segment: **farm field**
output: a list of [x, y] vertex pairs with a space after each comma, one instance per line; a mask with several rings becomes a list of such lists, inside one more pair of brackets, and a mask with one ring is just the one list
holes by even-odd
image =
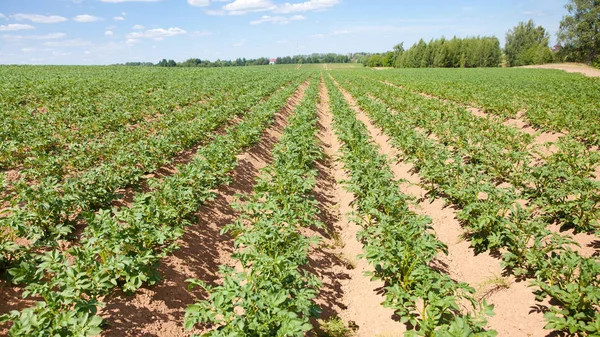
[[0, 66], [0, 187], [0, 335], [19, 336], [366, 336], [599, 336], [600, 324], [600, 79], [548, 69], [368, 69], [346, 65], [313, 64], [207, 69], [50, 66]]

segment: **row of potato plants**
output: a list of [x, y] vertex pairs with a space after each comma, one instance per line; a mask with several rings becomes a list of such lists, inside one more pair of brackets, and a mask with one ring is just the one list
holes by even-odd
[[578, 74], [569, 74], [556, 70], [526, 69], [477, 69], [459, 70], [439, 69], [407, 70], [388, 71], [375, 74], [374, 76], [419, 92], [426, 93], [482, 108], [487, 112], [506, 118], [516, 118], [519, 112], [524, 111], [527, 120], [536, 127], [551, 131], [568, 132], [589, 145], [600, 145], [600, 125], [597, 114], [600, 106], [596, 97], [600, 89], [600, 80], [593, 78], [587, 78]]
[[[574, 243], [570, 238], [548, 230], [547, 225], [531, 208], [519, 204], [520, 193], [511, 186], [499, 188], [488, 173], [491, 169], [480, 162], [465, 162], [463, 156], [417, 130], [408, 122], [414, 118], [408, 110], [391, 110], [388, 105], [369, 97], [356, 86], [346, 85], [347, 89], [356, 97], [360, 106], [392, 140], [393, 145], [402, 151], [404, 159], [411, 161], [419, 172], [424, 187], [437, 196], [442, 196], [459, 208], [458, 216], [464, 225], [474, 246], [481, 244], [484, 248], [505, 249], [503, 265], [518, 276], [531, 278], [538, 299], [550, 298], [556, 301], [545, 315], [548, 323], [545, 328], [588, 336], [599, 333], [598, 320], [600, 316], [597, 311], [600, 298], [600, 281], [597, 276], [600, 269], [600, 263], [597, 257], [583, 257], [570, 248]], [[485, 198], [480, 198], [483, 191]]]
[[[70, 141], [55, 151], [30, 151], [22, 166], [19, 170], [20, 175], [27, 180], [37, 180], [48, 177], [54, 177], [61, 180], [67, 175], [71, 176], [103, 163], [111, 162], [123, 155], [134, 153], [130, 147], [124, 147], [123, 144], [135, 144], [142, 149], [142, 144], [146, 144], [146, 148], [153, 145], [147, 140], [181, 127], [182, 123], [190, 121], [200, 117], [207, 111], [226, 104], [232, 105], [251, 89], [250, 84], [242, 81], [241, 77], [232, 77], [226, 81], [203, 83], [203, 91], [211, 95], [210, 99], [204, 99], [201, 104], [191, 104], [184, 107], [178, 107], [161, 115], [148, 116], [134, 124], [125, 124], [124, 127], [112, 132], [104, 132], [96, 128], [95, 139], [83, 139], [79, 141]], [[259, 82], [263, 77], [255, 76], [251, 80]], [[38, 123], [39, 127], [43, 128], [43, 123]], [[174, 143], [174, 147], [182, 144]], [[148, 107], [144, 110], [152, 109]]]
[[[12, 206], [4, 210], [7, 214], [0, 219], [0, 226], [7, 234], [0, 246], [0, 268], [5, 269], [23, 257], [23, 251], [37, 250], [58, 245], [56, 240], [69, 238], [77, 221], [81, 221], [84, 213], [110, 206], [111, 202], [120, 197], [119, 189], [137, 183], [143, 175], [156, 169], [167, 162], [178, 152], [200, 142], [209, 140], [215, 135], [211, 132], [226, 124], [235, 116], [240, 116], [247, 112], [252, 106], [277, 90], [281, 84], [291, 80], [286, 75], [255, 88], [255, 90], [242, 94], [229, 104], [218, 106], [211, 106], [195, 112], [196, 117], [188, 122], [184, 119], [165, 130], [159, 135], [145, 139], [136, 144], [122, 143], [118, 158], [112, 162], [103, 162], [98, 166], [84, 172], [61, 181], [51, 176], [41, 179], [39, 184], [30, 186], [22, 179], [7, 196]], [[27, 245], [18, 245], [13, 238], [27, 239]]]
[[461, 107], [454, 104], [426, 98], [414, 93], [374, 81], [363, 81], [354, 85], [360, 86], [361, 94], [374, 95], [394, 109], [405, 111], [405, 122], [434, 135], [441, 144], [452, 147], [454, 153], [461, 153], [463, 160], [472, 163], [481, 163], [496, 183], [510, 183], [521, 191], [522, 197], [538, 208], [547, 223], [557, 223], [566, 228], [573, 228], [579, 232], [593, 232], [599, 230], [600, 208], [600, 182], [592, 180], [593, 174], [600, 163], [600, 154], [568, 136], [561, 138], [556, 144], [557, 149], [555, 153], [543, 155], [543, 149], [532, 146], [534, 137], [493, 120], [478, 117]]
[[363, 228], [356, 236], [364, 245], [364, 256], [373, 266], [375, 270], [371, 273], [372, 279], [382, 279], [385, 283], [385, 306], [392, 308], [410, 329], [406, 335], [433, 336], [495, 336], [496, 331], [485, 331], [486, 315], [493, 315], [493, 307], [474, 298], [475, 290], [463, 282], [455, 282], [446, 274], [433, 267], [437, 254], [447, 254], [447, 246], [435, 237], [429, 217], [418, 215], [409, 209], [410, 198], [400, 192], [399, 181], [395, 180], [386, 157], [380, 154], [377, 147], [373, 144], [365, 125], [357, 120], [355, 114], [333, 82], [328, 77], [327, 85], [331, 100], [331, 108], [335, 132], [342, 143], [343, 163], [350, 177], [347, 182], [348, 190], [355, 195], [354, 203], [356, 211], [353, 221]]
[[313, 195], [318, 173], [314, 163], [323, 156], [317, 141], [317, 114], [318, 78], [314, 78], [306, 91], [305, 96], [295, 111], [273, 151], [273, 163], [262, 170], [251, 193], [240, 196], [237, 205], [240, 215], [235, 221], [223, 228], [222, 233], [234, 236], [236, 250], [232, 257], [239, 263], [239, 268], [220, 266], [222, 284], [213, 286], [201, 280], [189, 279], [190, 287], [200, 286], [209, 293], [209, 298], [187, 306], [184, 325], [189, 329], [197, 324], [209, 323], [215, 328], [204, 335], [209, 336], [302, 336], [313, 327], [308, 320], [321, 312], [313, 300], [321, 284], [314, 273], [307, 270], [309, 252], [312, 245], [318, 243], [318, 237], [308, 237], [299, 230], [304, 227], [322, 227], [317, 217], [319, 212], [318, 204]]
[[147, 118], [170, 113], [178, 108], [183, 108], [211, 96], [224, 76], [219, 72], [195, 72], [191, 74], [161, 70], [139, 69], [118, 69], [103, 67], [1, 67], [0, 74], [5, 81], [0, 85], [0, 138], [5, 139], [0, 145], [0, 168], [5, 169], [21, 164], [28, 165], [32, 159], [39, 164], [37, 157], [46, 157], [59, 154], [74, 144], [93, 142], [100, 136], [120, 131]]
[[41, 255], [37, 254], [25, 257], [16, 267], [9, 270], [13, 283], [25, 285], [23, 296], [38, 299], [35, 306], [0, 316], [0, 320], [12, 322], [9, 332], [9, 336], [91, 336], [100, 333], [103, 321], [97, 314], [103, 297], [118, 288], [126, 292], [133, 292], [144, 284], [153, 285], [160, 280], [158, 265], [164, 256], [177, 248], [177, 239], [183, 235], [186, 226], [193, 223], [194, 214], [202, 203], [215, 197], [215, 187], [230, 181], [230, 174], [237, 164], [236, 155], [259, 140], [264, 130], [272, 123], [274, 114], [281, 109], [296, 89], [296, 85], [291, 85], [274, 94], [270, 99], [255, 106], [243, 121], [228, 128], [224, 134], [215, 137], [211, 143], [199, 149], [194, 158], [188, 164], [177, 166], [177, 173], [162, 180], [154, 179], [149, 180], [150, 191], [136, 195], [131, 207], [106, 209], [86, 214], [88, 225], [83, 232], [78, 245], [64, 251], [56, 249]]

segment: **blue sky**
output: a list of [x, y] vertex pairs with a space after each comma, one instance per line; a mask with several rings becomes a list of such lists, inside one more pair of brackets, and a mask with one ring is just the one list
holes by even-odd
[[106, 64], [142, 61], [157, 62], [163, 58], [181, 61], [192, 57], [211, 60], [222, 59], [273, 57], [300, 54], [320, 53], [379, 52], [389, 50], [403, 40], [406, 48], [421, 38], [426, 39], [457, 36], [496, 35], [503, 45], [506, 32], [520, 21], [532, 19], [550, 32], [553, 42], [561, 17], [566, 14], [564, 6], [568, 0], [508, 0], [504, 1], [446, 0], [407, 1], [373, 0], [167, 0], [0, 0], [0, 64]]

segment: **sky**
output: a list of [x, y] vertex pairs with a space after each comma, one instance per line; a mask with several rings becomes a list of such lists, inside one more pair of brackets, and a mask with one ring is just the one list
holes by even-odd
[[477, 0], [424, 0], [418, 1], [394, 0], [202, 0], [0, 0], [0, 64], [109, 64], [131, 62], [157, 62], [163, 58], [183, 61], [189, 58], [199, 58], [207, 60], [288, 56], [299, 54], [323, 53], [384, 52], [403, 41], [406, 49], [421, 38], [428, 40], [438, 37], [497, 36], [503, 46], [506, 32], [520, 22], [532, 19], [549, 32], [553, 44], [560, 21], [567, 13], [564, 6], [568, 0], [507, 0], [501, 1]]

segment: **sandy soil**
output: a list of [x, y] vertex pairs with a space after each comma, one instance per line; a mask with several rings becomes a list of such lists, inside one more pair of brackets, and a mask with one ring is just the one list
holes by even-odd
[[595, 68], [584, 64], [578, 63], [558, 63], [554, 64], [534, 65], [520, 67], [523, 68], [552, 69], [562, 70], [571, 73], [579, 73], [589, 77], [600, 77], [600, 69]]
[[119, 292], [106, 299], [107, 304], [100, 313], [109, 323], [109, 328], [105, 329], [102, 336], [122, 336], [126, 335], [145, 336], [187, 336], [194, 332], [198, 333], [203, 331], [185, 331], [183, 325], [184, 311], [187, 305], [206, 295], [201, 290], [188, 292], [185, 280], [189, 278], [198, 278], [213, 284], [219, 283], [218, 265], [235, 265], [230, 256], [233, 251], [233, 239], [220, 235], [221, 228], [235, 219], [236, 213], [230, 206], [236, 194], [251, 192], [260, 169], [271, 163], [271, 152], [287, 123], [286, 119], [300, 102], [307, 87], [305, 82], [288, 102], [286, 107], [276, 115], [273, 125], [264, 133], [260, 141], [248, 151], [238, 156], [239, 163], [233, 173], [233, 184], [219, 187], [216, 200], [203, 205], [197, 215], [198, 220], [196, 224], [187, 228], [185, 234], [180, 243], [181, 248], [165, 259], [159, 269], [165, 280], [158, 285], [150, 288], [142, 288], [132, 297]]
[[362, 253], [362, 245], [355, 237], [360, 227], [348, 221], [347, 214], [353, 211], [351, 203], [355, 196], [345, 190], [340, 182], [348, 178], [339, 159], [340, 144], [332, 129], [332, 118], [329, 108], [329, 100], [326, 87], [322, 84], [320, 93], [321, 101], [319, 112], [321, 129], [319, 137], [329, 162], [328, 168], [330, 179], [327, 193], [328, 197], [329, 231], [336, 234], [330, 235], [327, 249], [338, 263], [326, 273], [319, 273], [324, 285], [317, 301], [324, 309], [323, 318], [338, 316], [346, 323], [356, 328], [356, 336], [363, 337], [381, 335], [391, 336], [405, 330], [404, 325], [394, 319], [394, 311], [381, 305], [384, 299], [381, 289], [383, 282], [373, 282], [363, 273], [373, 270], [365, 259], [358, 260], [356, 256]]
[[367, 127], [371, 136], [380, 148], [381, 153], [399, 161], [391, 163], [391, 167], [396, 179], [404, 179], [408, 181], [400, 187], [402, 193], [415, 197], [418, 202], [412, 209], [419, 214], [423, 214], [432, 218], [434, 229], [438, 238], [448, 245], [449, 252], [447, 256], [439, 256], [440, 267], [455, 280], [466, 282], [477, 290], [476, 297], [485, 298], [487, 302], [494, 305], [495, 316], [490, 318], [488, 328], [497, 330], [500, 336], [545, 336], [549, 333], [544, 328], [543, 313], [531, 309], [540, 304], [528, 286], [528, 282], [516, 282], [513, 277], [503, 277], [499, 259], [492, 256], [488, 253], [475, 255], [468, 241], [462, 239], [463, 231], [457, 218], [455, 210], [444, 205], [444, 200], [438, 199], [431, 203], [426, 198], [427, 191], [418, 185], [421, 183], [420, 177], [414, 173], [412, 164], [402, 161], [402, 154], [392, 146], [389, 138], [382, 133], [359, 108], [354, 98], [347, 92], [343, 91], [344, 96], [356, 111], [358, 117]]

